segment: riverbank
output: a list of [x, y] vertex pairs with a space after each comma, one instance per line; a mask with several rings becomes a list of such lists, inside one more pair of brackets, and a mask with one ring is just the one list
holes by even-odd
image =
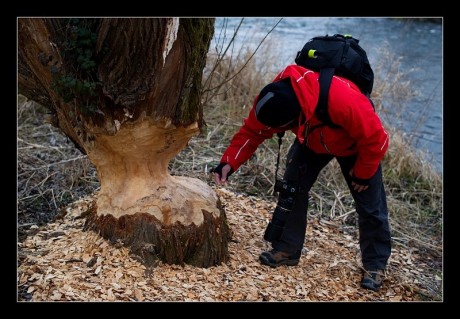
[[[405, 135], [407, 143], [425, 154], [426, 160], [432, 161], [435, 168], [442, 174], [443, 112], [443, 23], [432, 23], [423, 20], [430, 17], [397, 17], [262, 17], [228, 18], [222, 17], [216, 19], [216, 30], [210, 52], [214, 53], [225, 47], [233, 37], [234, 30], [239, 30], [234, 43], [229, 46], [228, 52], [232, 52], [233, 56], [242, 59], [259, 47], [253, 58], [260, 62], [254, 76], [258, 76], [269, 70], [276, 73], [293, 62], [297, 53], [310, 38], [327, 34], [331, 35], [336, 33], [349, 34], [360, 40], [360, 44], [367, 53], [375, 74], [374, 89], [379, 86], [379, 92], [373, 95], [374, 99], [379, 99], [380, 115], [401, 133]], [[220, 72], [223, 77], [226, 72]], [[263, 38], [263, 43], [258, 47]]]
[[[69, 210], [76, 208], [71, 204], [87, 196], [93, 196], [99, 187], [96, 171], [88, 159], [77, 150], [72, 143], [56, 129], [45, 123], [46, 109], [19, 96], [18, 107], [18, 283], [20, 300], [89, 300], [120, 295], [121, 300], [140, 300], [140, 295], [132, 297], [124, 287], [122, 292], [97, 284], [103, 275], [124, 263], [137, 267], [124, 251], [106, 244], [102, 239], [81, 232], [81, 225], [69, 218]], [[354, 296], [359, 295], [365, 300], [442, 300], [443, 262], [443, 234], [442, 177], [408, 142], [405, 135], [389, 126], [391, 138], [390, 148], [383, 162], [384, 174], [395, 252], [394, 263], [391, 268], [396, 277], [391, 277], [389, 289], [382, 295], [368, 299], [357, 289], [358, 263], [351, 257], [346, 258], [343, 267], [336, 268], [341, 262], [332, 258], [340, 240], [345, 246], [356, 242], [357, 219], [352, 200], [335, 160], [321, 174], [311, 193], [312, 198], [309, 213], [310, 226], [305, 247], [324, 247], [320, 253], [329, 256], [318, 266], [306, 262], [314, 256], [306, 254], [303, 266], [306, 273], [312, 272], [314, 267], [320, 267], [322, 275], [335, 276], [328, 268], [346, 269], [341, 278], [352, 278], [342, 287], [351, 287]], [[215, 167], [233, 135], [240, 126], [260, 88], [271, 80], [277, 71], [268, 55], [263, 58], [263, 68], [253, 60], [244, 62], [251, 55], [246, 53], [238, 61], [226, 56], [214, 67], [215, 57], [210, 54], [208, 67], [205, 72], [204, 117], [207, 125], [201, 135], [192, 139], [188, 145], [170, 164], [172, 174], [189, 176], [206, 181], [213, 186], [209, 172], [210, 168]], [[232, 176], [227, 189], [234, 195], [227, 197], [226, 193], [220, 193], [227, 201], [233, 230], [238, 237], [239, 245], [232, 246], [234, 265], [221, 267], [211, 279], [225, 280], [223, 274], [230, 271], [236, 276], [230, 279], [237, 285], [219, 286], [228, 289], [238, 287], [242, 283], [236, 279], [243, 266], [247, 271], [243, 277], [247, 278], [265, 271], [255, 262], [261, 243], [261, 228], [252, 233], [241, 234], [241, 210], [246, 210], [244, 223], [254, 224], [255, 210], [263, 208], [262, 224], [266, 224], [275, 199], [272, 195], [276, 157], [278, 145], [274, 138], [265, 142], [253, 157]], [[271, 300], [285, 300], [286, 294], [312, 300], [324, 300], [337, 292], [300, 286], [299, 294], [295, 285], [283, 290]], [[91, 249], [90, 242], [97, 242], [100, 248], [106, 248], [107, 256], [118, 256], [116, 262], [111, 259], [95, 259], [96, 264], [88, 265], [87, 256], [73, 256], [75, 243], [82, 244], [80, 252]], [[147, 300], [164, 300], [152, 296], [162, 293], [149, 285], [164, 279], [167, 284], [157, 288], [169, 294], [174, 284], [163, 276], [151, 281], [132, 279], [128, 273], [111, 272], [115, 279], [128, 278], [142, 282], [140, 291], [155, 291]], [[193, 271], [202, 275], [209, 272], [195, 269], [184, 272], [175, 267], [166, 266], [160, 269], [171, 274], [175, 278], [189, 278]], [[211, 297], [217, 300], [264, 300], [268, 295], [253, 295], [250, 288], [244, 296], [221, 297], [217, 293]], [[385, 88], [397, 94], [407, 95], [397, 80], [400, 74], [391, 74]], [[280, 167], [284, 167], [284, 158], [293, 136], [288, 134], [282, 146]], [[384, 112], [378, 87], [373, 91], [378, 112]], [[331, 234], [336, 234], [330, 224], [338, 226], [340, 237], [322, 237], [315, 229]], [[53, 274], [48, 274], [44, 269], [49, 257], [53, 260]], [[70, 270], [75, 271], [77, 283], [62, 274]], [[356, 256], [356, 250], [348, 251], [340, 250], [346, 256]], [[89, 288], [99, 291], [94, 295], [80, 291]], [[289, 272], [288, 280], [290, 286], [297, 279]], [[272, 271], [272, 285], [281, 279]], [[136, 268], [134, 278], [144, 274], [141, 268]], [[68, 259], [57, 258], [67, 248]], [[409, 282], [402, 280], [400, 271], [406, 274]], [[97, 285], [83, 283], [88, 277]], [[315, 241], [315, 237], [326, 240], [323, 244]], [[112, 286], [112, 277], [104, 277]], [[190, 287], [186, 288], [187, 293], [194, 294]], [[326, 289], [322, 283], [318, 281], [320, 289]], [[238, 260], [239, 253], [247, 257]], [[219, 87], [219, 91], [205, 89]], [[211, 79], [210, 70], [216, 71]], [[298, 278], [308, 282], [311, 278]], [[195, 281], [199, 286], [204, 281]], [[199, 295], [195, 300], [202, 300]]]
[[[441, 188], [440, 177], [428, 169], [415, 154], [408, 152], [403, 140], [394, 139], [384, 166], [392, 168], [385, 171], [391, 227], [393, 231], [394, 251], [389, 270], [388, 287], [378, 294], [363, 293], [357, 285], [360, 274], [357, 241], [357, 221], [351, 198], [335, 164], [323, 172], [313, 189], [306, 243], [307, 248], [300, 270], [282, 269], [278, 272], [266, 269], [257, 262], [257, 255], [263, 247], [262, 232], [275, 202], [271, 192], [276, 151], [276, 141], [269, 141], [260, 150], [259, 154], [232, 176], [228, 190], [216, 190], [224, 200], [235, 242], [230, 243], [232, 258], [230, 264], [217, 267], [209, 271], [192, 268], [163, 265], [141, 285], [135, 283], [145, 276], [145, 269], [123, 249], [109, 245], [95, 234], [82, 232], [81, 219], [73, 215], [84, 211], [84, 202], [78, 200], [94, 194], [99, 186], [94, 168], [60, 132], [43, 122], [47, 112], [34, 102], [19, 106], [18, 173], [18, 300], [76, 300], [94, 301], [99, 300], [150, 300], [177, 301], [181, 300], [246, 301], [266, 300], [275, 301], [300, 300], [377, 301], [435, 301], [442, 300], [443, 257]], [[221, 123], [222, 114], [208, 117], [207, 133], [191, 140], [188, 147], [170, 164], [173, 174], [191, 176], [208, 182], [212, 185], [209, 170], [215, 164], [233, 132], [239, 125], [237, 120]], [[254, 276], [262, 276], [273, 285], [275, 281], [282, 288], [274, 293], [264, 290], [254, 295], [254, 290], [262, 281], [251, 284]], [[98, 264], [89, 266], [86, 257], [72, 255], [89, 250], [94, 254], [101, 249], [102, 259], [97, 258]], [[131, 273], [122, 272], [116, 287], [112, 285], [121, 261], [131, 269]], [[177, 285], [173, 278], [194, 278], [199, 278], [194, 282]], [[193, 285], [212, 287], [209, 294], [203, 293]], [[214, 285], [214, 280], [226, 279], [227, 284]], [[325, 283], [338, 276], [338, 282], [331, 286]], [[293, 285], [297, 282], [310, 282], [310, 286]], [[282, 152], [286, 153], [289, 142], [284, 142]], [[242, 224], [247, 224], [249, 228], [240, 229]], [[160, 292], [165, 289], [169, 292], [165, 296]], [[237, 286], [241, 293], [231, 290]], [[131, 288], [136, 287], [137, 294]]]

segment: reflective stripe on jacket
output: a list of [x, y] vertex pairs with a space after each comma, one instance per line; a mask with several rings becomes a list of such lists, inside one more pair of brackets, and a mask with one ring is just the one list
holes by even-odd
[[[277, 75], [273, 82], [289, 78], [302, 108], [304, 116], [299, 117], [298, 125], [290, 130], [296, 135], [298, 140], [316, 153], [329, 154], [336, 156], [346, 156], [357, 155], [357, 160], [354, 167], [354, 174], [357, 178], [368, 179], [374, 175], [388, 147], [389, 137], [371, 103], [367, 97], [361, 93], [358, 87], [348, 80], [337, 76], [333, 77], [328, 96], [328, 111], [332, 122], [340, 126], [340, 128], [331, 128], [322, 124], [313, 112], [318, 102], [319, 90], [318, 73], [296, 65], [290, 65]], [[254, 110], [258, 97], [256, 97], [252, 108], [243, 125], [233, 137], [229, 146], [220, 160], [230, 165], [234, 172], [253, 155], [259, 145], [266, 139], [272, 138], [273, 134], [284, 130], [277, 128], [270, 128], [257, 121]]]

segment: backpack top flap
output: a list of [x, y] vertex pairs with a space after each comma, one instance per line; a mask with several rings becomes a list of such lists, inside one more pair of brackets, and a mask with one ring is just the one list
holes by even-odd
[[347, 78], [356, 84], [364, 94], [368, 95], [372, 92], [374, 76], [373, 71], [368, 60], [366, 52], [359, 46], [359, 40], [349, 36], [336, 34], [332, 36], [323, 36], [315, 37], [308, 41], [301, 50], [297, 54], [295, 62], [297, 64], [318, 72], [322, 69], [327, 68], [335, 68], [335, 74]]

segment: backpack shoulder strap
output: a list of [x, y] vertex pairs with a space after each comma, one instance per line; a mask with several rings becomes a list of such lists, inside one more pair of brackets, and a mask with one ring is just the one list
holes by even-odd
[[315, 109], [315, 113], [318, 117], [324, 124], [333, 128], [339, 128], [339, 126], [333, 123], [329, 115], [328, 108], [328, 95], [330, 87], [335, 70], [334, 68], [324, 68], [320, 70], [319, 77], [320, 92], [319, 95], [318, 103]]
[[[275, 184], [274, 184], [275, 186], [278, 178], [278, 174], [280, 159], [281, 146], [282, 142], [282, 138], [284, 137], [285, 133], [284, 131], [277, 133], [278, 139], [278, 150], [276, 166], [275, 173]], [[274, 189], [273, 195], [275, 195], [276, 191]]]

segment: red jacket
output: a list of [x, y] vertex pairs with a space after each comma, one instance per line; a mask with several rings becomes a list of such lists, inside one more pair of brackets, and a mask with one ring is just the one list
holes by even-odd
[[[335, 129], [325, 126], [313, 127], [321, 123], [314, 113], [319, 95], [318, 73], [296, 65], [290, 65], [277, 75], [273, 82], [289, 78], [302, 108], [305, 118], [301, 116], [299, 120], [299, 125], [291, 129], [301, 143], [304, 142], [305, 131], [309, 132], [306, 145], [316, 153], [329, 154], [336, 156], [349, 156], [357, 154], [357, 160], [354, 167], [354, 176], [361, 179], [369, 179], [374, 175], [388, 147], [389, 137], [372, 105], [366, 96], [362, 94], [357, 86], [345, 78], [334, 76], [330, 88], [328, 99], [328, 112], [333, 123], [338, 124], [342, 128]], [[265, 126], [257, 120], [254, 111], [258, 98], [256, 97], [253, 107], [240, 130], [235, 134], [229, 146], [220, 160], [230, 165], [234, 172], [253, 155], [257, 148], [264, 140], [272, 137], [276, 133], [282, 130]]]

